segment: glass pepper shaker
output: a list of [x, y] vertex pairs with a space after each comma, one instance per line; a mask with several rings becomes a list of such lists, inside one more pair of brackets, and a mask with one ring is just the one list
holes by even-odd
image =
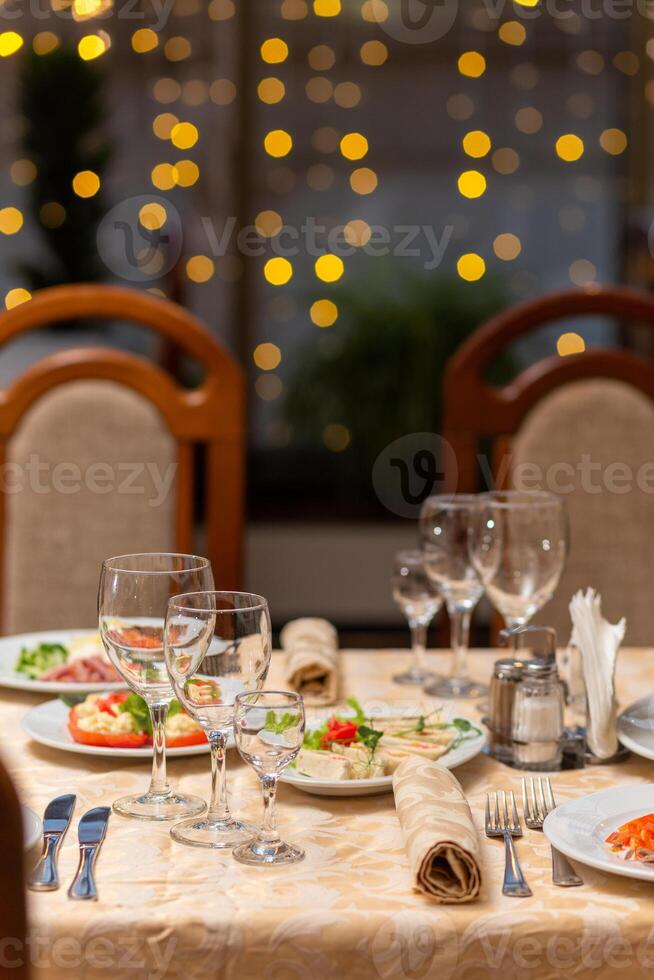
[[564, 727], [564, 697], [554, 658], [525, 661], [523, 666], [522, 677], [516, 688], [513, 710], [512, 732], [514, 765], [518, 768], [545, 771], [554, 771], [560, 769], [562, 752], [562, 739]]

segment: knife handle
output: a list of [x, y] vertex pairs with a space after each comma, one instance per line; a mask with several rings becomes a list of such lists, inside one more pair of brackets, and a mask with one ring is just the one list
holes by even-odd
[[36, 891], [47, 891], [56, 890], [60, 884], [57, 869], [57, 859], [58, 851], [63, 834], [46, 834], [44, 836], [44, 848], [40, 859], [31, 874], [28, 883], [29, 888]]
[[98, 849], [98, 844], [80, 846], [80, 855], [78, 867], [75, 877], [68, 891], [68, 898], [75, 900], [97, 900], [98, 896], [93, 873], [94, 865]]

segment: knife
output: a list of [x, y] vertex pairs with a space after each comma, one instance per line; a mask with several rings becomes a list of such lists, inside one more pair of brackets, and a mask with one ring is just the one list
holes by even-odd
[[31, 874], [28, 883], [30, 889], [38, 891], [48, 891], [57, 889], [60, 885], [57, 870], [57, 861], [58, 851], [62, 840], [68, 828], [76, 803], [76, 795], [68, 794], [57, 797], [49, 803], [45, 810], [43, 824], [43, 847], [42, 856]]
[[94, 878], [94, 868], [98, 853], [106, 834], [110, 811], [110, 807], [96, 807], [86, 812], [81, 818], [78, 828], [78, 835], [80, 851], [79, 865], [74, 879], [68, 891], [68, 897], [75, 900], [97, 900], [97, 891]]

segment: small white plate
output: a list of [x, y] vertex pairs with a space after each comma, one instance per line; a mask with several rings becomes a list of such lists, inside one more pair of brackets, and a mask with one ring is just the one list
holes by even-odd
[[606, 837], [624, 823], [654, 811], [654, 785], [645, 783], [615, 787], [563, 803], [550, 813], [545, 820], [543, 830], [550, 843], [569, 858], [608, 873], [654, 882], [654, 866], [635, 861], [627, 861], [611, 851], [605, 843]]
[[34, 847], [41, 837], [43, 830], [42, 822], [39, 816], [31, 809], [23, 805], [21, 808], [22, 814], [24, 850], [27, 851]]
[[654, 760], [654, 693], [638, 700], [623, 711], [617, 719], [617, 735], [621, 744], [636, 754], [650, 760]]
[[[298, 773], [292, 766], [281, 774], [280, 780], [310, 794], [322, 796], [335, 796], [346, 797], [375, 795], [392, 791], [392, 775], [367, 779], [335, 780], [318, 779]], [[454, 769], [478, 755], [484, 747], [486, 740], [485, 732], [480, 735], [465, 739], [456, 747], [439, 758], [437, 763], [448, 769]], [[332, 709], [307, 723], [307, 729], [316, 728], [335, 713]], [[407, 708], [397, 711], [388, 710], [388, 717], [396, 717], [409, 714]], [[340, 717], [348, 717], [347, 712], [338, 712]], [[476, 727], [480, 727], [479, 722], [472, 722]]]
[[14, 668], [23, 647], [33, 647], [41, 643], [59, 643], [67, 647], [74, 641], [84, 637], [91, 639], [95, 636], [92, 630], [81, 630], [75, 630], [38, 632], [11, 636], [0, 638], [0, 686], [19, 690], [50, 694], [81, 693], [91, 693], [100, 690], [119, 690], [125, 687], [124, 681], [108, 682], [77, 682], [33, 680], [23, 674], [16, 672]]
[[[55, 699], [43, 703], [30, 710], [21, 721], [22, 728], [33, 740], [49, 747], [82, 754], [128, 759], [141, 758], [152, 758], [152, 746], [125, 749], [86, 745], [74, 741], [68, 730], [67, 724], [69, 709], [61, 700]], [[208, 743], [184, 747], [170, 748], [165, 752], [168, 757], [198, 755], [205, 753], [210, 749]], [[233, 744], [233, 737], [227, 744]]]

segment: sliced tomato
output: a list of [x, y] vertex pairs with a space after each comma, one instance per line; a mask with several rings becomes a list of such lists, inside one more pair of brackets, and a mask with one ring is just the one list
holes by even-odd
[[348, 745], [357, 739], [358, 724], [352, 721], [345, 722], [341, 722], [334, 718], [328, 722], [328, 731], [322, 736], [321, 745], [323, 749], [328, 749], [331, 744], [335, 743], [344, 745]]
[[[191, 746], [205, 743], [207, 739], [204, 731], [200, 731], [178, 736], [166, 736], [166, 748], [178, 748]], [[149, 739], [150, 743], [153, 740]]]
[[136, 733], [137, 732], [115, 734], [92, 732], [81, 729], [78, 722], [76, 709], [74, 708], [69, 712], [68, 725], [69, 731], [73, 739], [81, 744], [106, 747], [127, 749], [138, 748], [147, 744], [148, 738], [146, 732]]
[[98, 700], [96, 703], [98, 710], [113, 714], [117, 714], [113, 709], [114, 705], [118, 705], [124, 703], [130, 693], [128, 691], [112, 692], [105, 697]]

